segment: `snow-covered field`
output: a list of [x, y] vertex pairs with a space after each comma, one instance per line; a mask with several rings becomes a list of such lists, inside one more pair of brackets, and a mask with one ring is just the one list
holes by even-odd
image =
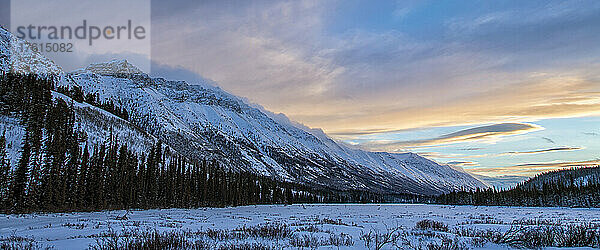
[[[471, 237], [477, 232], [506, 232], [515, 228], [545, 225], [571, 225], [587, 223], [600, 224], [600, 209], [572, 208], [541, 208], [454, 206], [413, 204], [358, 205], [266, 205], [225, 208], [177, 209], [134, 211], [122, 211], [20, 215], [0, 215], [0, 243], [17, 242], [43, 247], [51, 246], [55, 249], [83, 249], [111, 243], [120, 244], [138, 239], [143, 233], [157, 233], [175, 232], [189, 240], [197, 247], [230, 247], [240, 245], [259, 247], [281, 248], [307, 246], [311, 248], [373, 249], [387, 237], [392, 241], [383, 245], [383, 249], [410, 248], [426, 248], [433, 244], [471, 248], [506, 249], [508, 245], [493, 243], [483, 237]], [[424, 223], [421, 228], [416, 227], [417, 223], [426, 219], [441, 222], [438, 226]]]

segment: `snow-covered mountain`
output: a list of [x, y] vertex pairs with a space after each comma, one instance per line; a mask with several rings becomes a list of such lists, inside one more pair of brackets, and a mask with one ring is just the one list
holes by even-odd
[[16, 37], [2, 27], [0, 27], [0, 71], [8, 71], [9, 68], [12, 72], [27, 73], [33, 72], [46, 75], [51, 74], [59, 74], [62, 72], [62, 68], [57, 65], [51, 60], [35, 52], [27, 42]]
[[241, 99], [209, 84], [167, 80], [162, 78], [152, 78], [125, 60], [116, 60], [104, 63], [98, 63], [70, 73], [65, 73], [56, 65], [36, 52], [11, 50], [11, 44], [23, 42], [14, 39], [8, 32], [0, 29], [0, 61], [3, 70], [24, 69], [35, 72], [56, 74], [58, 86], [80, 86], [85, 93], [96, 93], [103, 102], [109, 100], [131, 112], [129, 122], [89, 105], [78, 103], [76, 112], [79, 125], [90, 134], [89, 141], [102, 142], [110, 131], [140, 150], [145, 150], [154, 140], [159, 139], [184, 156], [196, 159], [216, 159], [229, 168], [250, 171], [284, 180], [340, 189], [361, 189], [392, 193], [436, 194], [453, 190], [486, 187], [483, 183], [467, 173], [437, 163], [412, 153], [402, 153], [371, 152], [350, 148], [336, 142], [318, 130], [309, 130], [285, 119], [277, 119], [261, 109], [246, 103]]
[[516, 186], [518, 184], [523, 182], [528, 179], [530, 178], [525, 176], [506, 175], [493, 177], [481, 175], [472, 174], [473, 176], [494, 187], [498, 189], [509, 189]]
[[594, 166], [590, 167], [576, 167], [545, 172], [537, 175], [527, 180], [520, 185], [524, 188], [529, 189], [542, 190], [549, 187], [554, 187], [559, 184], [565, 187], [573, 186], [582, 187], [597, 185], [600, 183], [600, 166]]

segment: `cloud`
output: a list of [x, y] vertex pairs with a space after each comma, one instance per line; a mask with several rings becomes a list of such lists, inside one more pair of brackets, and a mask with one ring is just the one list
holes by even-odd
[[[313, 103], [312, 110], [317, 109], [319, 100], [337, 76], [344, 71], [343, 67], [331, 64], [329, 59], [304, 46], [320, 42], [315, 37], [322, 25], [321, 16], [327, 4], [316, 1], [248, 1], [241, 5], [215, 2], [190, 6], [177, 18], [163, 18], [153, 23], [153, 59], [162, 64], [181, 67], [213, 80], [226, 90], [249, 99], [266, 107], [271, 111], [287, 113], [290, 106], [299, 103]], [[186, 35], [182, 36], [181, 31], [185, 31]]]
[[461, 148], [456, 150], [465, 151], [474, 151], [484, 149], [480, 147], [469, 147], [467, 148]]
[[479, 163], [470, 161], [449, 161], [451, 162], [446, 162], [446, 164], [454, 166], [462, 167], [467, 166], [479, 166]]
[[595, 166], [600, 165], [600, 160], [596, 160], [578, 161], [556, 162], [538, 163], [534, 163], [520, 164], [511, 166], [503, 167], [498, 167], [484, 168], [486, 167], [468, 169], [467, 171], [473, 173], [477, 174], [481, 174], [490, 176], [503, 175], [519, 175], [532, 176], [541, 172], [561, 169], [575, 167], [580, 167]]
[[596, 136], [600, 135], [599, 133], [593, 132], [583, 132], [583, 134], [591, 136]]
[[436, 138], [430, 139], [410, 141], [406, 142], [406, 144], [417, 146], [422, 146], [443, 144], [461, 142], [477, 141], [509, 135], [521, 134], [539, 130], [542, 129], [540, 126], [522, 123], [500, 123], [502, 124], [497, 124], [472, 128], [467, 129], [444, 135]]
[[[488, 89], [470, 96], [447, 101], [442, 105], [430, 105], [423, 107], [412, 105], [412, 108], [397, 108], [392, 104], [388, 107], [379, 109], [375, 108], [358, 117], [349, 113], [335, 114], [332, 119], [338, 119], [345, 122], [342, 126], [337, 126], [337, 133], [343, 134], [346, 129], [351, 129], [355, 133], [359, 132], [355, 128], [362, 128], [369, 130], [389, 128], [390, 131], [422, 127], [462, 125], [472, 125], [484, 122], [527, 121], [534, 121], [540, 119], [596, 115], [600, 113], [600, 96], [590, 92], [600, 87], [600, 81], [563, 76], [559, 77], [548, 77], [530, 76], [529, 79], [502, 87]], [[560, 102], [555, 100], [562, 96], [594, 98], [594, 101], [578, 102]], [[418, 98], [427, 99], [427, 97], [414, 93]], [[376, 102], [381, 99], [376, 99], [371, 102]]]
[[398, 141], [388, 142], [374, 141], [363, 143], [362, 146], [376, 150], [396, 151], [401, 148], [414, 147], [418, 147], [437, 146], [449, 144], [469, 142], [480, 141], [494, 141], [504, 136], [523, 134], [544, 129], [542, 127], [534, 124], [522, 123], [499, 123], [501, 124], [496, 124], [471, 128], [462, 130], [434, 138], [408, 141]]
[[[292, 119], [312, 127], [318, 127], [340, 139], [350, 139], [366, 134], [375, 134], [426, 127], [468, 125], [510, 122], [529, 122], [547, 118], [586, 116], [600, 113], [600, 78], [598, 74], [600, 50], [595, 41], [600, 40], [599, 15], [600, 3], [594, 1], [572, 2], [553, 2], [546, 4], [508, 4], [499, 9], [482, 6], [458, 13], [451, 10], [444, 16], [430, 16], [433, 29], [418, 29], [426, 23], [419, 22], [411, 29], [389, 27], [372, 30], [351, 27], [338, 32], [330, 32], [331, 25], [337, 22], [358, 23], [354, 15], [332, 20], [331, 13], [337, 12], [344, 1], [246, 1], [242, 4], [223, 1], [156, 3], [153, 9], [153, 60], [174, 67], [180, 67], [213, 80], [226, 90], [249, 99], [276, 113], [284, 113]], [[416, 9], [427, 10], [429, 2], [401, 4], [394, 10], [403, 22], [409, 22]]]
[[479, 155], [469, 155], [461, 156], [461, 158], [483, 158], [498, 157], [502, 156], [519, 155], [525, 155], [536, 154], [553, 152], [566, 151], [572, 151], [584, 149], [583, 147], [558, 147], [554, 148], [542, 149], [537, 150], [525, 151], [515, 151], [499, 153], [477, 154]]
[[422, 3], [422, 1], [418, 0], [405, 0], [403, 1], [397, 1], [397, 5], [395, 9], [394, 9], [392, 13], [394, 18], [397, 19], [401, 19], [407, 15], [417, 7], [418, 5]]
[[546, 137], [543, 137], [541, 138], [548, 142], [554, 144], [555, 144], [555, 141], [550, 138]]
[[594, 37], [598, 38], [598, 34], [592, 34], [593, 31], [598, 31], [598, 27], [591, 25], [600, 21], [600, 16], [596, 14], [600, 6], [597, 1], [583, 1], [576, 3], [569, 3], [562, 1], [548, 1], [544, 4], [534, 3], [519, 6], [519, 8], [507, 8], [502, 10], [485, 13], [476, 16], [472, 22], [471, 16], [453, 18], [448, 24], [454, 37], [469, 38], [475, 38], [470, 45], [479, 47], [505, 54], [519, 53], [538, 54], [544, 57], [551, 56], [547, 53], [540, 53], [544, 50], [552, 50], [556, 51], [572, 49], [576, 46], [588, 47], [592, 41], [576, 39], [584, 37]]
[[10, 24], [11, 13], [10, 12], [11, 8], [10, 5], [10, 1], [0, 1], [0, 26], [2, 26], [8, 29]]
[[457, 154], [453, 154], [434, 152], [418, 152], [417, 154], [423, 157], [430, 158], [443, 158], [454, 159], [459, 157], [463, 155]]
[[163, 77], [163, 78], [167, 77], [171, 80], [180, 80], [185, 81], [190, 84], [201, 84], [218, 85], [214, 81], [205, 78], [193, 72], [182, 67], [177, 66], [173, 66], [162, 64], [152, 61], [151, 68], [151, 75], [154, 77]]
[[566, 151], [580, 150], [584, 148], [578, 147], [558, 147], [556, 148], [542, 149], [538, 150], [528, 151], [515, 151], [503, 153], [499, 154], [499, 156], [504, 155], [512, 155], [531, 154], [545, 153], [549, 152]]

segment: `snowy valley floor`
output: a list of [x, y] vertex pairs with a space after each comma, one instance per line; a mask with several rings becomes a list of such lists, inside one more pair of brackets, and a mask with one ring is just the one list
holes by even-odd
[[[583, 225], [597, 232], [600, 224], [600, 209], [572, 208], [542, 208], [463, 206], [389, 204], [341, 205], [267, 205], [224, 208], [178, 209], [134, 211], [117, 211], [86, 213], [69, 213], [22, 215], [0, 215], [0, 245], [51, 247], [55, 249], [102, 249], [121, 248], [125, 245], [138, 246], [149, 244], [201, 249], [205, 248], [240, 249], [235, 246], [249, 247], [244, 249], [318, 248], [333, 249], [423, 249], [440, 249], [435, 246], [448, 246], [452, 249], [506, 249], [510, 245], [519, 246], [520, 234], [528, 234], [527, 228], [545, 231], [545, 237], [556, 237], [556, 228], [565, 228], [576, 225]], [[528, 235], [527, 241], [542, 241], [543, 237]]]

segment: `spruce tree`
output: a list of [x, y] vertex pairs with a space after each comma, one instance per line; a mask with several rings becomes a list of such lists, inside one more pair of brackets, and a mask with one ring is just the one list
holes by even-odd
[[6, 131], [0, 137], [0, 205], [4, 203], [8, 197], [9, 192], [10, 174], [11, 165], [10, 161], [7, 156], [6, 143], [6, 136], [5, 138]]
[[16, 169], [13, 174], [12, 179], [12, 183], [10, 191], [9, 204], [8, 202], [9, 208], [14, 210], [19, 211], [24, 208], [25, 202], [25, 190], [27, 185], [29, 161], [31, 150], [28, 140], [26, 135], [22, 149], [21, 157], [18, 164]]

